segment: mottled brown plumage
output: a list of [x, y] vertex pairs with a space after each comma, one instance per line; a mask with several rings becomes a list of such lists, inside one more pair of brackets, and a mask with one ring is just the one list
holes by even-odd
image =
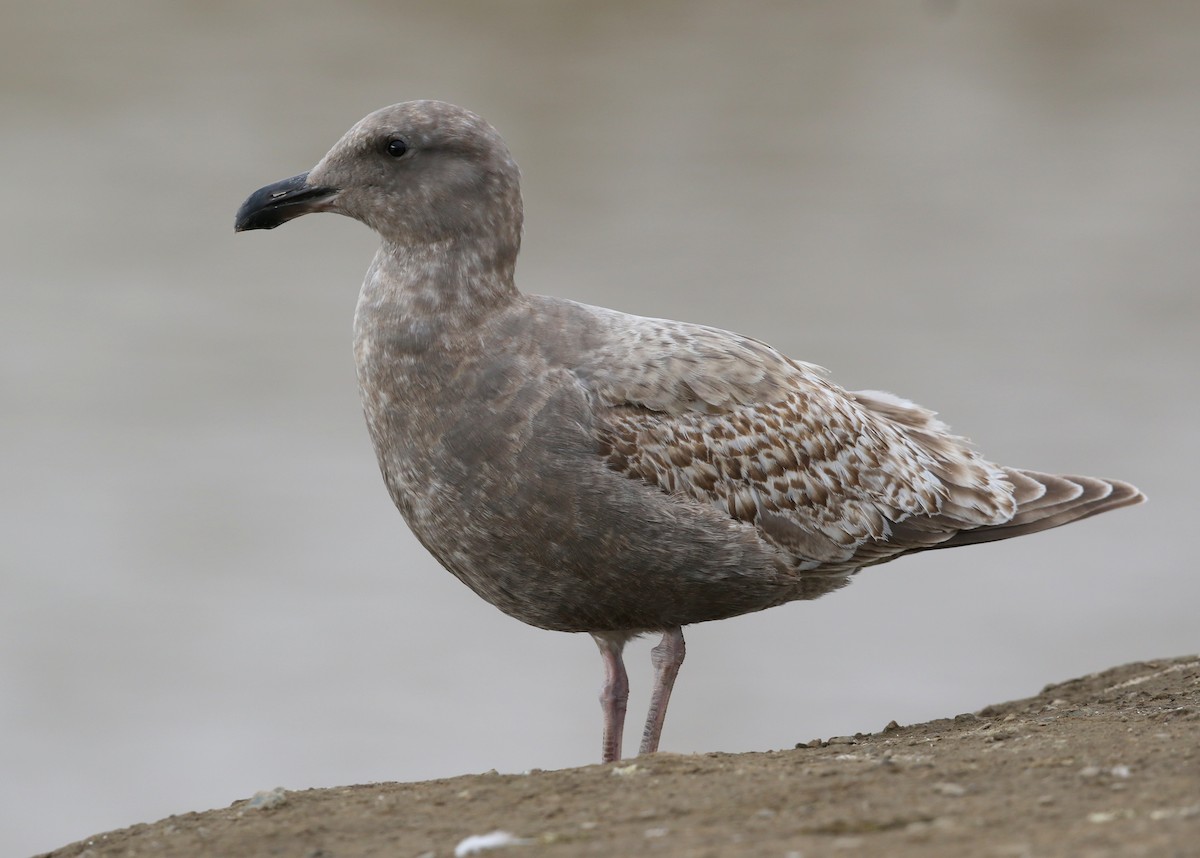
[[451, 105], [426, 101], [395, 105], [372, 114], [353, 127], [311, 172], [260, 189], [238, 210], [237, 229], [271, 228], [309, 211], [334, 211], [356, 218], [380, 233], [382, 244], [364, 282], [355, 318], [355, 354], [366, 418], [388, 491], [418, 538], [447, 569], [502, 611], [541, 628], [592, 633], [605, 661], [603, 758], [618, 759], [628, 685], [620, 653], [628, 638], [650, 630], [664, 633], [653, 653], [656, 681], [641, 751], [656, 750], [669, 695], [685, 651], [681, 626], [819, 596], [844, 584], [856, 570], [903, 554], [1030, 533], [1143, 500], [1128, 483], [1002, 468], [985, 460], [925, 409], [885, 392], [841, 390], [815, 366], [789, 359], [757, 340], [714, 328], [637, 316], [517, 291], [512, 279], [523, 223], [518, 170], [499, 135], [476, 115]]

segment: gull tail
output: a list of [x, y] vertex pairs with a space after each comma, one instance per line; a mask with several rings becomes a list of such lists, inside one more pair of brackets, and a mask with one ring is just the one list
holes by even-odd
[[1111, 510], [1140, 503], [1146, 499], [1144, 494], [1131, 484], [1120, 481], [1081, 476], [1056, 475], [1011, 468], [1002, 468], [1013, 487], [1018, 510], [1010, 520], [1002, 524], [985, 526], [959, 532], [949, 539], [930, 547], [941, 548], [995, 541], [1045, 530]]

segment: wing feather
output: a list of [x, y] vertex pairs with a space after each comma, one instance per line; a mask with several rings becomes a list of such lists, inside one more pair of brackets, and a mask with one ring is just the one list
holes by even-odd
[[[580, 375], [600, 404], [600, 450], [610, 468], [664, 490], [717, 506], [733, 518], [756, 526], [762, 538], [793, 558], [799, 569], [839, 571], [882, 561], [905, 551], [936, 546], [961, 530], [1007, 522], [1015, 513], [1014, 484], [1003, 470], [981, 458], [926, 409], [879, 391], [848, 392], [828, 381], [818, 367], [788, 359], [763, 343], [723, 331], [680, 323], [643, 319], [638, 326], [623, 320], [621, 337], [605, 337], [605, 347]], [[1037, 493], [1034, 481], [1022, 479], [1020, 489], [1027, 498]]]

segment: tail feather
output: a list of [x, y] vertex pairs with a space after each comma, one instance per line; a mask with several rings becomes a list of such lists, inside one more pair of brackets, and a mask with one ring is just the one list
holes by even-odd
[[962, 531], [932, 547], [943, 548], [1000, 540], [1045, 530], [1118, 508], [1143, 502], [1146, 498], [1137, 488], [1125, 482], [1088, 477], [1045, 474], [1034, 471], [1005, 468], [1005, 473], [1014, 486], [1017, 512], [1008, 522]]
[[1022, 471], [1014, 469], [1003, 469], [1014, 488], [1013, 498], [1018, 507], [1032, 508], [1033, 502], [1048, 495], [1046, 483], [1027, 475]]

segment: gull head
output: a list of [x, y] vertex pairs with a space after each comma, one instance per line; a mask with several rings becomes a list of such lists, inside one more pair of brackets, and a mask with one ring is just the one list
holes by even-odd
[[329, 211], [352, 217], [377, 231], [385, 243], [400, 247], [462, 242], [480, 243], [514, 255], [519, 247], [522, 215], [518, 168], [499, 133], [476, 114], [445, 102], [426, 100], [401, 103], [375, 111], [354, 125], [310, 171], [266, 186], [251, 194], [237, 212], [234, 230], [271, 229], [307, 213]]

